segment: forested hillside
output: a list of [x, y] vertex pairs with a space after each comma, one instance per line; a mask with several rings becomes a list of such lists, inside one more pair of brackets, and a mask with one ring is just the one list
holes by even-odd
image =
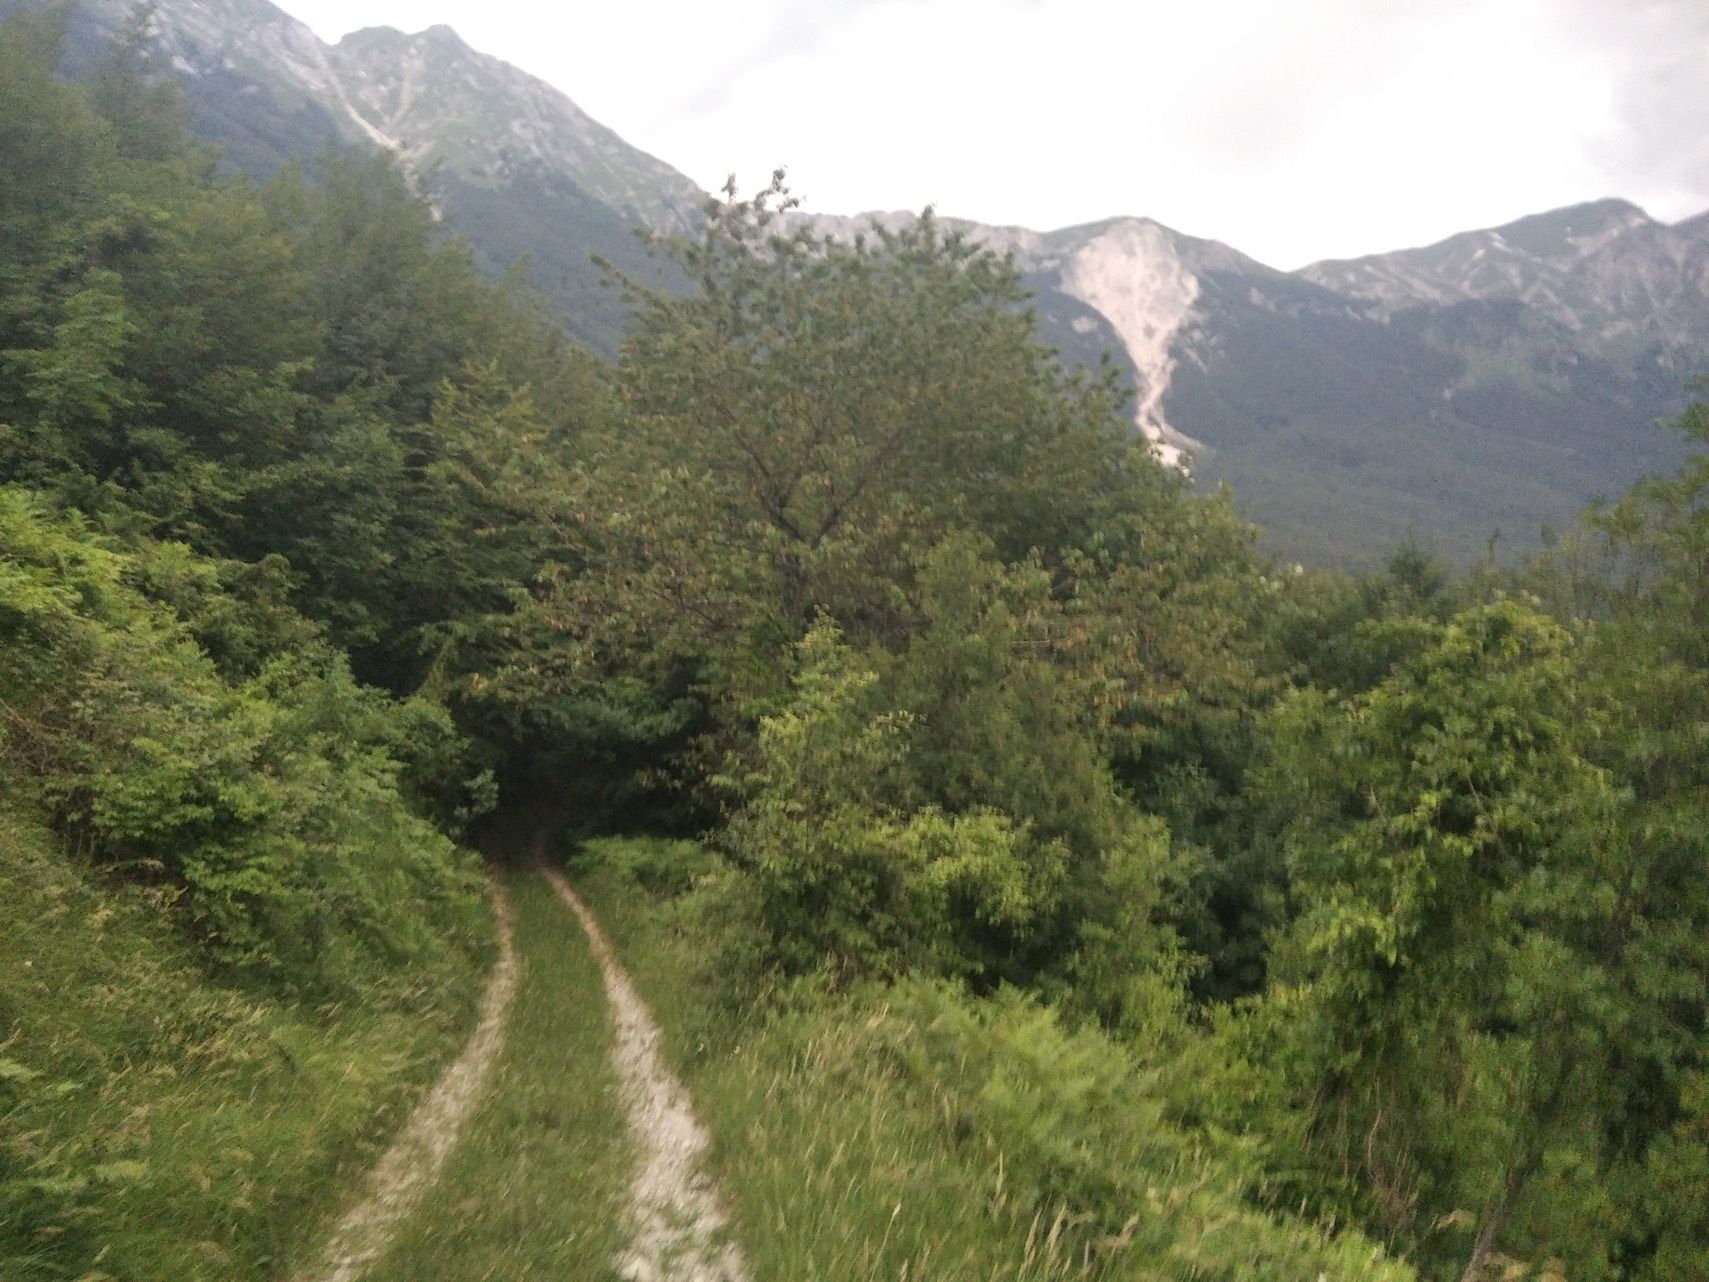
[[[783, 231], [784, 184], [709, 204], [702, 232], [657, 246], [685, 292], [618, 278], [634, 319], [615, 362], [586, 355], [518, 284], [491, 285], [385, 160], [337, 157], [256, 186], [187, 141], [177, 101], [121, 57], [81, 88], [59, 82], [52, 24], [13, 18], [0, 35], [0, 1019], [0, 1278], [292, 1277], [401, 1109], [467, 1026], [492, 939], [472, 834], [547, 824], [656, 1004], [736, 1190], [734, 1221], [761, 1278], [1700, 1278], [1709, 1262], [1709, 405], [1680, 419], [1689, 461], [1587, 518], [1532, 565], [1453, 577], [1408, 547], [1364, 579], [1277, 569], [1225, 497], [1199, 497], [1138, 440], [1118, 382], [1062, 366], [1038, 341], [1013, 264], [926, 217], [849, 240]], [[461, 1221], [514, 1238], [484, 1198], [535, 1206], [505, 1178], [474, 1178], [393, 1270], [452, 1277]], [[526, 1114], [532, 1154], [574, 1140], [557, 1105]], [[542, 1028], [555, 1012], [537, 983], [523, 1004]], [[606, 1062], [551, 1069], [603, 1085]], [[560, 958], [570, 1003], [589, 977]]]
[[[1076, 365], [1113, 357], [1135, 388], [1132, 421], [1171, 461], [1188, 457], [1200, 493], [1231, 485], [1239, 514], [1262, 525], [1259, 547], [1284, 562], [1368, 572], [1405, 539], [1463, 570], [1489, 551], [1512, 563], [1537, 550], [1543, 527], [1566, 528], [1588, 501], [1616, 495], [1641, 476], [1678, 467], [1683, 452], [1655, 421], [1677, 417], [1709, 336], [1709, 228], [1701, 217], [1669, 225], [1622, 199], [1561, 207], [1419, 247], [1280, 272], [1233, 246], [1165, 226], [1134, 206], [1081, 207], [1083, 222], [1050, 230], [943, 219], [976, 243], [1015, 254], [1043, 339]], [[595, 255], [657, 285], [683, 282], [632, 233], [692, 233], [705, 197], [695, 182], [592, 118], [558, 88], [467, 44], [450, 28], [353, 30], [334, 43], [265, 0], [0, 0], [0, 14], [65, 4], [71, 33], [62, 69], [77, 79], [93, 74], [118, 47], [183, 92], [191, 133], [219, 149], [222, 166], [264, 182], [293, 160], [311, 167], [331, 148], [390, 155], [491, 278], [511, 270], [547, 299], [572, 337], [604, 356], [616, 356], [630, 311], [603, 283]], [[795, 214], [819, 231], [850, 237], [876, 220], [897, 230], [915, 215], [902, 211], [844, 216], [823, 209]], [[1322, 184], [1304, 201], [1263, 203], [1263, 223], [1336, 217]], [[1117, 173], [1144, 180], [1152, 166], [1104, 158], [1057, 190], [1089, 194]], [[1095, 128], [1119, 141], [1161, 116], [1103, 120]], [[947, 180], [960, 172], [964, 151], [950, 146], [938, 166]], [[1038, 11], [1042, 30], [1063, 31], [1072, 20]], [[1365, 172], [1358, 154], [1340, 156], [1342, 175]], [[571, 46], [604, 53], [591, 29]]]
[[520, 497], [597, 395], [597, 379], [529, 304], [480, 280], [461, 250], [434, 245], [431, 219], [399, 177], [380, 164], [331, 165], [317, 185], [288, 174], [265, 190], [217, 177], [211, 157], [185, 139], [175, 99], [113, 66], [86, 92], [56, 82], [57, 38], [47, 25], [11, 21], [0, 36], [0, 658], [0, 1277], [280, 1276], [466, 1021], [491, 939], [479, 862], [453, 840], [492, 801], [499, 762], [448, 711], [453, 624], [497, 612], [551, 557], [530, 551], [544, 506]]

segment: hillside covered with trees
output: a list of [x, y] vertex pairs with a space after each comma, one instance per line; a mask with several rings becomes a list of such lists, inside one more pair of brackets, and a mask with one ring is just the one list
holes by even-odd
[[[1013, 263], [924, 218], [849, 241], [779, 231], [784, 185], [712, 203], [698, 235], [654, 242], [683, 293], [617, 276], [635, 318], [615, 362], [580, 351], [516, 279], [489, 284], [400, 173], [379, 159], [335, 157], [255, 185], [186, 139], [178, 102], [122, 56], [83, 87], [61, 82], [53, 24], [20, 16], [0, 26], [0, 1087], [0, 1278], [290, 1277], [410, 1100], [466, 1031], [495, 945], [477, 845], [508, 829], [549, 830], [653, 998], [713, 1130], [762, 1277], [1690, 1279], [1709, 1275], [1709, 483], [1709, 405], [1683, 415], [1688, 462], [1593, 513], [1531, 564], [1452, 577], [1411, 548], [1366, 578], [1279, 569], [1224, 495], [1199, 497], [1136, 438], [1116, 378], [1065, 368], [1038, 342]], [[565, 1123], [546, 1109], [527, 1124], [548, 1142]]]

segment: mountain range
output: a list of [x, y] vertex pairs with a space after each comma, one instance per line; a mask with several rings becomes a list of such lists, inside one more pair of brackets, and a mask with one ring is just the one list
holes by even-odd
[[[1691, 376], [1709, 372], [1709, 213], [1668, 226], [1626, 201], [1604, 199], [1453, 236], [1433, 245], [1279, 272], [1225, 245], [1132, 216], [1046, 232], [945, 220], [1013, 256], [1033, 294], [1041, 335], [1071, 362], [1090, 362], [1109, 349], [1133, 379], [1135, 427], [1204, 486], [1227, 482], [1274, 552], [1309, 564], [1369, 564], [1409, 537], [1455, 560], [1534, 545], [1543, 525], [1565, 525], [1585, 502], [1677, 460], [1682, 446], [1654, 424], [1682, 408]], [[707, 196], [692, 181], [590, 118], [560, 91], [464, 43], [450, 28], [361, 30], [331, 45], [265, 0], [160, 0], [147, 41], [155, 66], [181, 83], [194, 131], [223, 148], [227, 165], [262, 178], [293, 157], [313, 158], [332, 148], [378, 148], [396, 155], [443, 219], [495, 273], [523, 259], [529, 280], [558, 308], [572, 334], [595, 350], [614, 351], [623, 322], [622, 305], [590, 260], [596, 253], [629, 273], [658, 271], [631, 230], [691, 231]], [[66, 68], [75, 76], [92, 65], [127, 28], [131, 0], [87, 0], [73, 7]], [[803, 215], [822, 234], [845, 235], [873, 220], [899, 225], [912, 214]]]

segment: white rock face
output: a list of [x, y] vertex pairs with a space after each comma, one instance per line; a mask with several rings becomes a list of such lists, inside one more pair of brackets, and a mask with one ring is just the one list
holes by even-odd
[[1061, 289], [1100, 312], [1116, 331], [1141, 377], [1135, 422], [1167, 465], [1186, 467], [1188, 451], [1197, 444], [1174, 429], [1165, 419], [1163, 403], [1176, 362], [1173, 350], [1175, 339], [1192, 316], [1200, 291], [1198, 278], [1182, 259], [1170, 232], [1148, 220], [1122, 220], [1090, 239], [1068, 257], [1061, 267]]
[[[1020, 227], [987, 225], [941, 217], [939, 223], [998, 253], [1013, 253], [1021, 270], [1056, 273], [1060, 292], [1087, 305], [1107, 319], [1140, 376], [1134, 422], [1165, 464], [1184, 469], [1202, 444], [1173, 427], [1165, 417], [1164, 402], [1177, 361], [1176, 346], [1193, 316], [1200, 289], [1196, 266], [1239, 268], [1257, 265], [1221, 244], [1184, 237], [1149, 219], [1127, 218], [1046, 233]], [[875, 226], [894, 231], [911, 225], [917, 216], [904, 211], [855, 215], [793, 214], [786, 225], [808, 225], [817, 235], [847, 240]], [[1076, 333], [1090, 333], [1096, 323], [1084, 316], [1070, 323]], [[1182, 248], [1190, 247], [1191, 261]]]

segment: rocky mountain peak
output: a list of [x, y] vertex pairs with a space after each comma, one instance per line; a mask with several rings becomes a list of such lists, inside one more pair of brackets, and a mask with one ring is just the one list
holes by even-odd
[[412, 39], [428, 40], [466, 50], [471, 48], [452, 27], [446, 24], [436, 24], [427, 28]]
[[[704, 195], [696, 185], [666, 164], [638, 150], [585, 114], [562, 92], [500, 60], [472, 49], [450, 26], [436, 25], [412, 34], [385, 27], [363, 28], [329, 47], [306, 26], [265, 0], [161, 0], [155, 14], [155, 43], [163, 65], [186, 79], [211, 78], [232, 85], [230, 92], [269, 97], [282, 114], [317, 108], [337, 137], [385, 147], [421, 174], [439, 166], [467, 182], [500, 187], [519, 180], [570, 184], [624, 218], [660, 230], [681, 230], [691, 226]], [[99, 36], [115, 37], [129, 19], [134, 0], [84, 0], [78, 10]]]
[[[158, 5], [151, 17], [155, 51], [163, 64], [179, 75], [189, 77], [226, 74], [279, 76], [279, 68], [316, 94], [326, 91], [328, 74], [326, 48], [310, 28], [265, 0], [179, 0]], [[124, 30], [135, 10], [134, 0], [93, 0], [81, 6], [82, 14], [99, 32], [112, 36]]]
[[630, 146], [553, 87], [500, 60], [470, 48], [451, 27], [439, 25], [411, 35], [380, 27], [348, 35], [332, 52], [344, 93], [365, 132], [384, 139], [420, 170], [444, 166], [468, 181], [501, 185], [520, 180], [571, 180], [601, 203], [657, 230], [681, 230], [690, 225], [703, 196], [695, 185], [667, 165]]
[[1355, 259], [1314, 263], [1297, 275], [1369, 306], [1375, 316], [1388, 317], [1418, 307], [1446, 307], [1469, 302], [1520, 302], [1594, 346], [1640, 337], [1674, 347], [1703, 340], [1709, 315], [1709, 293], [1704, 290], [1703, 240], [1686, 225], [1667, 227], [1627, 200], [1605, 199], [1540, 213], [1496, 227], [1462, 233], [1424, 247]]
[[1610, 198], [1566, 207], [1522, 218], [1481, 234], [1499, 238], [1510, 249], [1561, 265], [1582, 259], [1617, 237], [1636, 228], [1658, 225], [1643, 209], [1626, 200]]

